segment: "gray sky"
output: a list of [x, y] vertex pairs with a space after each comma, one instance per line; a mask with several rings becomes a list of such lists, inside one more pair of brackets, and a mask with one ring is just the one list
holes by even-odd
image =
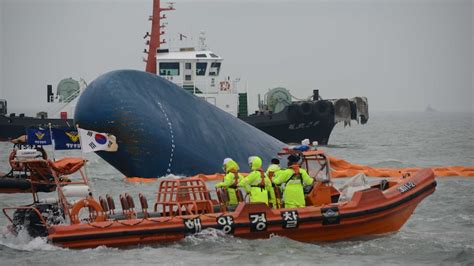
[[[468, 0], [425, 0], [293, 1], [207, 1], [203, 0], [189, 1], [175, 0], [176, 11], [167, 13], [169, 26], [167, 38], [177, 39], [179, 32], [189, 36], [194, 35], [196, 40], [200, 30], [206, 30], [208, 47], [224, 58], [223, 74], [248, 80], [251, 107], [256, 107], [256, 95], [276, 86], [288, 87], [296, 97], [310, 96], [312, 89], [318, 88], [324, 98], [368, 96], [370, 110], [424, 110], [428, 104], [439, 111], [474, 111], [473, 74], [473, 2]], [[147, 18], [152, 12], [152, 0], [129, 1], [95, 0], [0, 0], [0, 98], [7, 98], [10, 112], [45, 110], [46, 84], [55, 86], [64, 77], [83, 78], [89, 82], [103, 73], [117, 69], [145, 69], [141, 60], [145, 46], [142, 37], [152, 27]]]

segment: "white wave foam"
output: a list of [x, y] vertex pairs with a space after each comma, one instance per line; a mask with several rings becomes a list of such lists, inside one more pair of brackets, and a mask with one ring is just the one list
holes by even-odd
[[29, 235], [26, 229], [20, 230], [17, 235], [12, 234], [5, 226], [2, 230], [2, 234], [0, 238], [0, 245], [2, 245], [13, 249], [29, 251], [38, 250], [45, 250], [49, 251], [54, 250], [58, 250], [62, 248], [60, 248], [47, 243], [47, 239], [44, 237], [38, 237], [34, 238]]
[[116, 252], [114, 251], [118, 251], [121, 249], [114, 247], [109, 247], [102, 245], [94, 248], [89, 248], [81, 250], [81, 252], [87, 253], [91, 251], [95, 251], [99, 252], [106, 251], [111, 251]]
[[233, 237], [227, 234], [220, 230], [212, 228], [208, 228], [198, 233], [185, 237], [184, 242], [187, 243], [194, 245], [198, 245], [204, 242], [220, 243], [224, 243], [226, 242]]

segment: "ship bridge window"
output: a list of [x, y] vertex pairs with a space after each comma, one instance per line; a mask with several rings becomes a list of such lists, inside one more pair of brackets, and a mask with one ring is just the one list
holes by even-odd
[[199, 58], [207, 58], [206, 54], [196, 54], [196, 57]]
[[159, 70], [160, 68], [159, 75], [162, 76], [179, 76], [180, 74], [179, 63], [177, 62], [161, 62], [163, 63], [159, 63]]
[[206, 74], [207, 62], [199, 62], [197, 63], [196, 64], [196, 75], [199, 76], [204, 76]]
[[216, 54], [212, 53], [210, 53], [210, 56], [213, 58], [218, 58], [218, 56]]
[[218, 76], [219, 74], [221, 63], [219, 62], [214, 62], [212, 63], [211, 64], [211, 65], [209, 73], [210, 76]]

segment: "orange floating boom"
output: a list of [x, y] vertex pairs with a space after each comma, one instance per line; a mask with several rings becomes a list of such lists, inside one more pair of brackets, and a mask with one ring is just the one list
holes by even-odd
[[[375, 168], [364, 165], [348, 163], [350, 162], [334, 157], [329, 156], [331, 167], [331, 173], [333, 178], [351, 177], [361, 173], [371, 177], [400, 177], [408, 173], [412, 173], [420, 170], [420, 167], [398, 168]], [[462, 166], [446, 166], [442, 167], [431, 167], [436, 176], [441, 177], [450, 177], [459, 176], [474, 177], [474, 167]]]

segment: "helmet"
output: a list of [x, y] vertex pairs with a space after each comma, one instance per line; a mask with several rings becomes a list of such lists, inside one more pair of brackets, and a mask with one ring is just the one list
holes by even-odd
[[248, 160], [249, 166], [251, 170], [256, 170], [261, 168], [262, 164], [262, 159], [260, 157], [256, 156], [252, 156], [248, 158]]
[[233, 159], [231, 158], [225, 158], [223, 162], [223, 165], [225, 165], [230, 161]]
[[249, 157], [248, 158], [248, 164], [250, 168], [252, 168], [252, 164], [253, 160], [255, 157], [256, 156], [251, 156]]
[[226, 166], [228, 162], [232, 161], [232, 159], [230, 158], [225, 158], [223, 162], [222, 169], [223, 167], [224, 172], [226, 172]]

